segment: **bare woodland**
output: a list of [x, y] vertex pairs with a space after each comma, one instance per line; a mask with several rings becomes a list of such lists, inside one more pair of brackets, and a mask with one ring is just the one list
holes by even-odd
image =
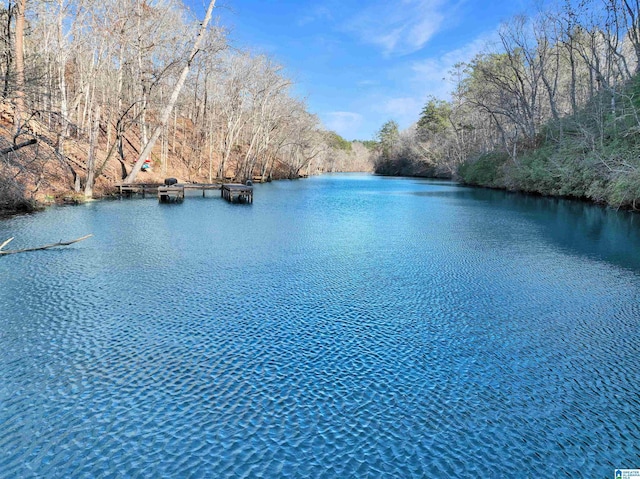
[[[216, 18], [213, 0], [206, 19], [198, 19], [179, 0], [11, 0], [0, 12], [2, 99], [0, 103], [0, 210], [29, 210], [35, 202], [71, 195], [89, 197], [104, 195], [114, 183], [156, 181], [171, 175], [184, 181], [263, 180], [304, 176], [329, 171], [365, 171], [371, 169], [371, 144], [347, 142], [322, 127], [317, 117], [292, 92], [293, 84], [284, 67], [267, 56], [230, 48], [225, 30]], [[550, 8], [510, 19], [499, 30], [493, 43], [468, 63], [455, 65], [450, 74], [451, 100], [429, 99], [414, 127], [401, 132], [393, 121], [382, 126], [376, 146], [376, 171], [386, 174], [456, 177], [473, 184], [556, 195], [566, 195], [635, 208], [640, 198], [640, 0], [561, 0]]]
[[417, 124], [402, 132], [391, 121], [379, 131], [380, 148], [376, 168], [381, 173], [458, 177], [468, 183], [548, 194], [581, 197], [618, 206], [634, 206], [640, 196], [640, 77], [640, 2], [636, 0], [566, 0], [528, 16], [518, 16], [503, 24], [494, 43], [468, 63], [455, 65], [449, 76], [453, 89], [450, 102], [429, 98]]
[[[89, 197], [102, 194], [114, 183], [156, 180], [165, 176], [176, 176], [185, 181], [200, 181], [293, 178], [325, 171], [369, 170], [368, 149], [334, 147], [331, 140], [333, 133], [324, 131], [317, 117], [308, 111], [304, 101], [292, 95], [292, 82], [283, 68], [267, 56], [229, 48], [225, 29], [215, 17], [215, 1], [210, 2], [208, 18], [198, 20], [179, 0], [11, 0], [0, 12], [2, 101], [0, 105], [0, 209], [27, 207], [34, 200], [72, 192]], [[151, 170], [140, 172], [146, 161]]]

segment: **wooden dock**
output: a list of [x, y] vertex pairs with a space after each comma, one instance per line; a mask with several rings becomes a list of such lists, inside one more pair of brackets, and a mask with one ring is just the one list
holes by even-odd
[[140, 195], [144, 198], [149, 194], [156, 195], [159, 187], [164, 185], [157, 183], [139, 183], [135, 184], [121, 184], [115, 185], [119, 196], [130, 197], [136, 195]]
[[152, 195], [156, 196], [160, 202], [180, 202], [184, 200], [187, 192], [192, 191], [201, 191], [204, 198], [207, 191], [216, 190], [221, 190], [221, 197], [230, 202], [234, 202], [253, 203], [253, 187], [240, 184], [202, 183], [178, 183], [171, 185], [167, 185], [155, 183], [137, 183], [135, 184], [122, 184], [116, 185], [116, 192], [119, 196], [130, 197], [139, 195], [144, 198], [148, 195]]
[[219, 183], [208, 184], [202, 183], [187, 183], [181, 184], [175, 186], [183, 186], [185, 190], [190, 191], [202, 191], [202, 196], [205, 197], [206, 191], [213, 190], [220, 190], [223, 185]]
[[182, 186], [173, 185], [169, 186], [159, 186], [157, 192], [158, 200], [163, 203], [176, 202], [183, 202], [185, 195], [185, 188]]
[[241, 184], [223, 184], [221, 190], [221, 196], [228, 201], [232, 203], [234, 202], [253, 203], [253, 187]]

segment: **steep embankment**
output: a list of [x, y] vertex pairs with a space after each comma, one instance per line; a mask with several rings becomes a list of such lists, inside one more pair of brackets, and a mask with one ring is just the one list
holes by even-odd
[[539, 135], [536, 148], [524, 149], [513, 158], [505, 152], [494, 151], [465, 162], [458, 170], [459, 178], [468, 184], [546, 195], [573, 197], [621, 208], [640, 209], [640, 78], [636, 77], [619, 93], [602, 92], [591, 101], [576, 115], [566, 117], [556, 122], [548, 122]]
[[[61, 125], [52, 123], [50, 117], [47, 122], [41, 121], [35, 113], [22, 127], [18, 136], [14, 138], [13, 109], [9, 103], [1, 103], [0, 111], [0, 216], [34, 211], [52, 203], [83, 201], [90, 144], [88, 135], [77, 131], [69, 131], [66, 137], [60, 136]], [[125, 160], [120, 159], [120, 152], [116, 153], [114, 145], [115, 135], [103, 124], [96, 147], [96, 177], [91, 196], [100, 197], [111, 193], [113, 185], [121, 181], [139, 152], [139, 140], [134, 135], [124, 135], [121, 153]], [[151, 169], [140, 174], [138, 180], [144, 182], [157, 182], [168, 176], [173, 176], [186, 180], [203, 180], [206, 173], [198, 175], [191, 174], [180, 158], [170, 157], [165, 168], [156, 159], [160, 156], [153, 153]]]
[[[45, 122], [34, 113], [23, 125], [18, 136], [14, 138], [13, 108], [9, 102], [0, 103], [0, 216], [32, 211], [51, 203], [84, 201], [88, 171], [87, 167], [90, 150], [90, 133], [67, 126], [64, 137], [60, 132], [64, 130], [58, 115], [48, 115]], [[163, 155], [162, 145], [158, 144], [150, 156], [150, 168], [142, 172], [136, 177], [136, 182], [161, 183], [166, 177], [174, 177], [183, 182], [212, 182], [218, 171], [221, 152], [210, 151], [205, 155], [193, 142], [194, 125], [188, 118], [177, 117], [171, 137], [171, 149], [167, 145]], [[254, 180], [292, 178], [331, 171], [370, 171], [369, 150], [359, 142], [349, 143], [332, 133], [322, 149], [323, 134], [318, 134], [318, 144], [316, 150], [324, 154], [295, 168], [288, 162], [275, 156], [267, 158], [268, 170], [253, 169]], [[117, 144], [116, 125], [100, 124], [95, 149], [96, 180], [91, 192], [93, 198], [110, 194], [114, 185], [121, 182], [140, 154], [141, 146], [140, 133], [136, 127], [121, 133], [122, 142]], [[247, 173], [240, 167], [243, 159], [247, 157], [250, 146], [244, 142], [234, 146], [226, 165], [225, 178], [243, 179], [240, 175]], [[334, 145], [337, 136], [345, 145]]]
[[375, 165], [375, 173], [384, 176], [400, 176], [426, 178], [451, 179], [452, 175], [437, 165], [423, 161], [417, 161], [408, 156], [399, 156], [394, 158], [379, 158]]

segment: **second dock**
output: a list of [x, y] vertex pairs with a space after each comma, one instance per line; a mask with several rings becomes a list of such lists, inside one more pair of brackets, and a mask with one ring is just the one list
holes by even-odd
[[221, 190], [221, 196], [225, 199], [230, 202], [242, 202], [251, 204], [253, 201], [253, 186], [251, 186], [240, 184], [223, 184]]

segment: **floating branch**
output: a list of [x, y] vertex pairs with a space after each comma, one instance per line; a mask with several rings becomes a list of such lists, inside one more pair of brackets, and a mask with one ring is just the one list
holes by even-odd
[[0, 245], [0, 250], [1, 250], [14, 239], [13, 237], [8, 239], [1, 244]]
[[90, 234], [74, 240], [64, 242], [60, 242], [46, 245], [38, 247], [29, 248], [17, 250], [13, 250], [1, 251], [8, 243], [14, 239], [12, 238], [8, 239], [0, 245], [0, 255], [5, 255], [18, 253], [48, 249], [61, 246], [65, 246], [85, 240], [93, 236], [93, 234]]

